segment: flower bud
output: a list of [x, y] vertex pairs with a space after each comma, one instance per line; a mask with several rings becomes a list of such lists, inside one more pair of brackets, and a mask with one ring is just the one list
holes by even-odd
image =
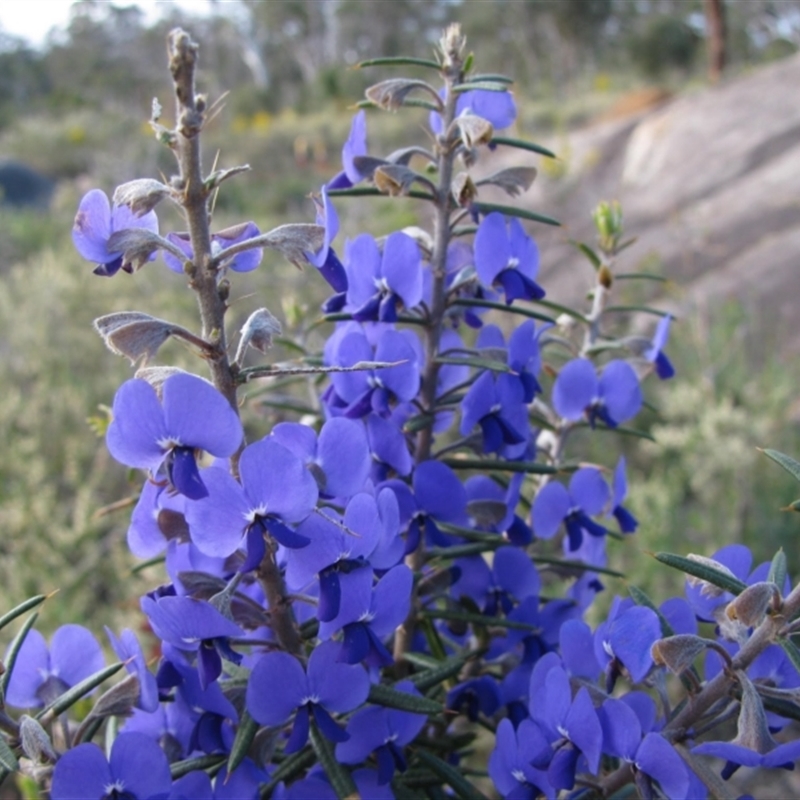
[[456, 203], [460, 207], [466, 207], [470, 205], [477, 195], [477, 188], [468, 173], [464, 172], [460, 172], [454, 178], [451, 185], [451, 193]]
[[726, 606], [726, 614], [729, 619], [737, 620], [748, 627], [756, 627], [763, 621], [771, 605], [774, 607], [780, 600], [780, 594], [777, 586], [771, 582], [759, 582], [750, 586]]
[[657, 641], [651, 646], [651, 656], [655, 664], [661, 666], [666, 666], [669, 670], [678, 675], [690, 668], [695, 660], [707, 647], [706, 639], [690, 634], [679, 634], [674, 636], [664, 638]]
[[241, 337], [235, 360], [239, 363], [247, 347], [250, 346], [264, 354], [272, 347], [274, 335], [280, 335], [282, 329], [280, 323], [268, 309], [262, 308], [252, 313], [240, 331]]
[[121, 268], [125, 271], [131, 273], [137, 270], [151, 259], [164, 241], [158, 234], [144, 228], [127, 228], [112, 233], [108, 241], [108, 248], [110, 252], [122, 252], [122, 263]]
[[36, 764], [41, 764], [45, 762], [55, 763], [58, 757], [53, 747], [48, 734], [37, 720], [27, 715], [22, 715], [19, 720], [20, 738], [23, 751], [30, 760]]
[[128, 206], [136, 216], [140, 217], [152, 210], [165, 197], [170, 195], [170, 190], [168, 186], [154, 179], [139, 179], [120, 185], [115, 191], [113, 197], [113, 204]]

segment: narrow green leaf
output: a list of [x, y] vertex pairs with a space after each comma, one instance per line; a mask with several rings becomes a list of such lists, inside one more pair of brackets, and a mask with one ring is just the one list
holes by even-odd
[[459, 298], [450, 304], [451, 306], [468, 307], [479, 307], [519, 315], [549, 323], [555, 324], [555, 319], [549, 316], [518, 305], [507, 305], [503, 303], [472, 298]]
[[709, 583], [737, 595], [747, 588], [747, 584], [732, 576], [700, 562], [675, 554], [663, 552], [658, 552], [653, 555], [657, 560], [673, 568], [698, 578]]
[[354, 66], [358, 69], [375, 66], [419, 66], [434, 69], [440, 72], [441, 66], [438, 62], [428, 59], [401, 56], [399, 57], [381, 57], [362, 61]]
[[767, 578], [767, 581], [775, 584], [782, 593], [788, 572], [787, 558], [782, 546], [776, 553], [772, 560]]
[[165, 556], [156, 556], [134, 566], [130, 569], [131, 574], [137, 574], [152, 566], [165, 562], [166, 558]]
[[0, 617], [0, 631], [12, 621], [27, 611], [32, 609], [41, 604], [48, 597], [44, 595], [36, 595], [20, 604], [10, 611]]
[[426, 549], [425, 554], [427, 559], [431, 559], [440, 557], [450, 559], [479, 555], [487, 552], [491, 552], [508, 543], [501, 538], [497, 536], [491, 541], [483, 541], [449, 547], [433, 547]]
[[595, 269], [599, 269], [602, 264], [602, 260], [590, 246], [582, 242], [574, 240], [570, 240], [570, 243], [576, 247], [581, 253], [583, 253], [592, 264]]
[[545, 556], [536, 554], [531, 557], [534, 563], [548, 564], [552, 565], [580, 571], [591, 571], [617, 578], [625, 578], [624, 573], [605, 567], [601, 567], [581, 561]]
[[514, 620], [504, 619], [472, 612], [442, 609], [422, 609], [421, 615], [430, 619], [440, 619], [465, 622], [490, 627], [495, 627], [533, 631], [541, 631], [540, 627], [532, 624]]
[[403, 425], [403, 433], [416, 433], [421, 430], [431, 427], [435, 419], [435, 415], [423, 413], [407, 419]]
[[435, 361], [440, 364], [456, 365], [461, 366], [466, 365], [478, 369], [482, 369], [500, 373], [509, 373], [514, 374], [514, 371], [509, 367], [507, 363], [491, 359], [472, 356], [459, 357], [455, 356], [437, 356]]
[[473, 202], [472, 207], [473, 211], [485, 214], [493, 212], [498, 212], [507, 216], [512, 216], [554, 226], [561, 226], [560, 222], [554, 218], [521, 208], [491, 203], [477, 202]]
[[539, 305], [549, 309], [559, 314], [564, 314], [584, 323], [588, 325], [589, 323], [585, 316], [577, 310], [571, 308], [548, 300], [541, 299], [533, 302]]
[[470, 82], [478, 82], [489, 81], [502, 83], [510, 85], [514, 83], [514, 79], [505, 75], [497, 73], [487, 73], [483, 74], [477, 74], [470, 77]]
[[[351, 321], [353, 318], [352, 314], [344, 312], [338, 312], [336, 313], [326, 314], [322, 319], [323, 322], [328, 322]], [[408, 324], [425, 325], [426, 323], [424, 319], [420, 317], [409, 315], [401, 315], [398, 315], [397, 322]]]
[[[380, 192], [377, 188], [370, 186], [355, 186], [342, 189], [329, 190], [328, 195], [332, 197], [350, 197], [373, 196], [385, 197], [389, 196]], [[418, 199], [433, 201], [433, 197], [429, 192], [425, 192], [418, 190], [412, 190], [403, 196]]]
[[436, 660], [443, 661], [446, 657], [446, 651], [439, 632], [430, 618], [421, 618], [419, 621], [419, 626], [424, 635], [430, 651]]
[[[454, 656], [439, 662], [439, 666], [430, 668], [410, 676], [409, 680], [413, 683], [420, 692], [426, 692], [458, 674], [469, 660], [475, 656], [475, 653], [471, 653], [465, 656]], [[407, 660], [414, 660], [408, 656], [412, 654], [406, 654]]]
[[41, 721], [46, 718], [50, 719], [58, 716], [68, 709], [73, 705], [123, 668], [124, 663], [120, 661], [102, 669], [76, 684], [49, 704], [36, 714], [35, 719]]
[[254, 740], [259, 728], [259, 723], [254, 720], [246, 709], [241, 716], [236, 734], [227, 762], [227, 770], [228, 774], [232, 773], [241, 763], [246, 756]]
[[261, 797], [265, 797], [270, 796], [271, 791], [282, 781], [290, 782], [301, 775], [310, 767], [316, 763], [316, 755], [310, 745], [306, 745], [303, 749], [284, 758], [271, 774], [269, 783], [262, 789]]
[[640, 279], [651, 280], [659, 282], [670, 282], [670, 279], [664, 276], [650, 273], [640, 272], [631, 272], [629, 273], [618, 273], [614, 274], [614, 279], [617, 280]]
[[[600, 432], [607, 432], [616, 433], [635, 438], [645, 439], [652, 442], [656, 442], [655, 437], [649, 432], [627, 426], [620, 425], [616, 427], [611, 427], [607, 425], [595, 423], [593, 430]], [[583, 421], [576, 423], [576, 427], [580, 427], [585, 428], [590, 426], [588, 422]]]
[[170, 768], [171, 776], [173, 780], [180, 778], [195, 770], [199, 771], [216, 768], [225, 763], [225, 757], [221, 755], [205, 755], [171, 763]]
[[4, 660], [5, 671], [0, 680], [0, 697], [4, 697], [7, 691], [8, 684], [12, 674], [19, 651], [29, 631], [36, 621], [38, 617], [38, 612], [34, 612], [25, 621], [23, 625], [11, 642]]
[[783, 717], [797, 721], [800, 721], [800, 708], [795, 702], [774, 697], [763, 697], [762, 695], [761, 700], [765, 710], [773, 712]]
[[422, 697], [404, 692], [382, 684], [371, 684], [368, 699], [371, 703], [385, 707], [407, 711], [418, 714], [433, 715], [443, 713], [444, 709], [443, 705], [426, 697]]
[[635, 312], [640, 313], [646, 313], [661, 317], [670, 316], [676, 317], [672, 312], [641, 305], [619, 305], [615, 306], [610, 306], [606, 307], [605, 311], [608, 312], [631, 313]]
[[800, 463], [790, 456], [773, 449], [758, 449], [782, 467], [797, 480], [800, 481]]
[[796, 671], [800, 672], [800, 649], [789, 638], [782, 638], [778, 641], [792, 663]]
[[0, 766], [9, 773], [17, 771], [19, 768], [19, 763], [14, 753], [6, 741], [5, 737], [0, 734]]
[[497, 459], [451, 458], [444, 458], [442, 462], [454, 469], [489, 470], [508, 472], [535, 474], [556, 474], [561, 471], [565, 471], [565, 467], [558, 468], [548, 465], [524, 461], [505, 461]]
[[557, 158], [556, 154], [543, 146], [527, 141], [509, 137], [499, 136], [493, 136], [491, 144], [499, 144], [509, 146], [543, 155], [550, 158]]
[[453, 790], [457, 796], [463, 800], [488, 800], [485, 796], [463, 776], [458, 769], [434, 755], [419, 748], [416, 754], [417, 758], [445, 781]]
[[312, 746], [339, 800], [346, 800], [360, 796], [357, 788], [349, 771], [336, 760], [333, 747], [330, 741], [321, 734], [316, 725], [313, 721], [310, 727], [310, 735]]
[[473, 79], [469, 81], [452, 87], [453, 92], [458, 93], [462, 93], [475, 90], [490, 91], [501, 93], [508, 92], [508, 85], [503, 82], [488, 80], [479, 80]]

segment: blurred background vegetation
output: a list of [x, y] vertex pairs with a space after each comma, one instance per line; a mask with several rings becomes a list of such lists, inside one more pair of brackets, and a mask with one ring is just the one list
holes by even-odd
[[[336, 172], [354, 101], [384, 73], [347, 69], [361, 59], [400, 54], [428, 57], [445, 23], [460, 20], [483, 69], [515, 75], [520, 135], [532, 138], [589, 122], [647, 86], [681, 92], [708, 81], [709, 2], [687, 0], [549, 0], [461, 2], [450, 0], [228, 2], [209, 15], [193, 17], [178, 12], [149, 27], [137, 6], [86, 1], [75, 5], [68, 29], [54, 32], [40, 51], [0, 32], [0, 163], [23, 162], [45, 179], [43, 208], [14, 206], [10, 191], [0, 207], [0, 325], [3, 331], [0, 360], [0, 609], [37, 592], [60, 589], [59, 600], [48, 610], [46, 627], [81, 619], [96, 628], [126, 616], [139, 588], [149, 586], [156, 573], [130, 577], [134, 561], [122, 546], [129, 508], [102, 514], [104, 506], [135, 494], [138, 480], [112, 462], [86, 419], [101, 413], [131, 368], [103, 348], [90, 323], [101, 314], [132, 308], [193, 325], [193, 302], [181, 278], [155, 262], [136, 276], [99, 280], [74, 252], [69, 232], [79, 197], [92, 186], [108, 191], [128, 179], [172, 174], [172, 154], [156, 144], [146, 123], [154, 96], [171, 115], [165, 48], [166, 32], [179, 23], [201, 44], [200, 85], [213, 102], [227, 92], [223, 110], [207, 131], [206, 165], [250, 163], [253, 172], [225, 186], [216, 206], [215, 224], [218, 228], [252, 217], [264, 231], [277, 224], [314, 218], [308, 195]], [[674, 382], [649, 388], [654, 411], [645, 423], [658, 442], [626, 440], [633, 509], [642, 521], [642, 536], [615, 552], [657, 596], [678, 586], [677, 578], [649, 566], [640, 549], [706, 552], [734, 540], [751, 544], [763, 560], [796, 529], [794, 518], [777, 510], [794, 499], [792, 480], [757, 452], [759, 445], [800, 453], [795, 396], [800, 377], [796, 364], [772, 356], [770, 321], [747, 318], [736, 305], [714, 308], [674, 326], [670, 352], [680, 374]], [[800, 2], [747, 1], [725, 3], [725, 69], [734, 73], [794, 52], [800, 42]], [[237, 298], [252, 293], [289, 325], [304, 314], [313, 318], [325, 287], [268, 254], [258, 272], [234, 283]], [[408, 202], [340, 203], [345, 236], [366, 229], [381, 234], [416, 221]], [[370, 137], [385, 153], [420, 136], [424, 115], [370, 117]], [[627, 271], [637, 268], [635, 248], [625, 255]], [[165, 217], [163, 229], [181, 229], [180, 219]]]

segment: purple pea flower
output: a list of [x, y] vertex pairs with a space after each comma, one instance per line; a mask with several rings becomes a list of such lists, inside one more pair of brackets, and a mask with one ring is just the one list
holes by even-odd
[[446, 698], [446, 708], [455, 713], [464, 713], [470, 721], [477, 722], [480, 712], [489, 718], [496, 712], [501, 703], [500, 689], [495, 678], [487, 675], [462, 682], [448, 692]]
[[200, 714], [189, 705], [180, 693], [176, 693], [170, 701], [161, 704], [151, 713], [134, 708], [132, 716], [125, 721], [122, 732], [138, 732], [144, 734], [154, 742], [158, 742], [167, 755], [169, 762], [180, 760], [188, 755], [192, 733]]
[[372, 411], [386, 418], [390, 413], [389, 403], [393, 397], [402, 402], [412, 400], [418, 392], [420, 381], [417, 352], [404, 332], [388, 329], [382, 332], [375, 351], [364, 333], [356, 330], [350, 330], [337, 344], [326, 363], [337, 366], [352, 366], [361, 361], [400, 362], [395, 366], [381, 369], [332, 374], [332, 393], [325, 399], [334, 414], [358, 419]]
[[364, 424], [358, 421], [335, 417], [326, 421], [317, 436], [316, 432], [308, 426], [297, 423], [280, 423], [273, 428], [270, 436], [301, 459], [317, 481], [321, 494], [330, 497], [351, 497], [363, 489], [371, 467], [370, 451]]
[[455, 598], [465, 595], [475, 602], [485, 615], [495, 616], [500, 613], [509, 614], [517, 601], [539, 594], [541, 583], [539, 574], [531, 559], [523, 550], [510, 546], [503, 546], [495, 551], [491, 567], [481, 555], [458, 558], [453, 564], [460, 572], [460, 576], [451, 587], [451, 594]]
[[609, 361], [598, 379], [593, 363], [582, 357], [567, 363], [561, 370], [554, 384], [552, 400], [556, 412], [565, 420], [576, 421], [586, 416], [593, 428], [598, 418], [609, 427], [614, 428], [635, 416], [642, 406], [642, 393], [636, 373], [627, 362], [620, 360]]
[[96, 188], [87, 193], [80, 202], [72, 230], [73, 243], [82, 257], [97, 264], [94, 273], [101, 276], [113, 276], [122, 266], [123, 252], [109, 250], [109, 240], [114, 233], [131, 228], [142, 228], [158, 234], [158, 222], [155, 212], [151, 211], [138, 218], [127, 206], [116, 206], [112, 207], [105, 193]]
[[538, 300], [545, 296], [545, 292], [535, 281], [539, 266], [539, 252], [535, 241], [527, 235], [518, 219], [513, 218], [507, 223], [506, 219], [500, 212], [492, 212], [481, 221], [474, 242], [474, 252], [475, 266], [481, 285], [490, 289], [496, 284], [503, 288], [506, 303], [511, 304], [515, 299]]
[[638, 526], [638, 521], [622, 504], [627, 494], [626, 463], [624, 456], [620, 456], [613, 476], [611, 509], [609, 515], [613, 515], [616, 519], [622, 533], [634, 533]]
[[[661, 734], [651, 730], [655, 715], [651, 700], [644, 695], [639, 695], [651, 721], [650, 725], [645, 726], [636, 711], [624, 700], [608, 699], [597, 712], [603, 729], [603, 751], [632, 765], [638, 787], [642, 784], [644, 778], [657, 781], [665, 795], [673, 800], [684, 800], [689, 797], [690, 779], [686, 764], [667, 740]], [[650, 786], [650, 795], [654, 796]]]
[[[355, 713], [348, 723], [347, 731], [350, 736], [349, 740], [336, 744], [336, 757], [339, 762], [346, 764], [362, 764], [373, 752], [378, 764], [378, 784], [385, 785], [390, 781], [396, 769], [402, 772], [407, 768], [407, 762], [402, 748], [414, 740], [427, 721], [427, 716], [406, 711], [374, 706], [370, 706]], [[420, 693], [410, 681], [402, 681], [392, 687], [399, 691], [419, 697]]]
[[286, 753], [296, 752], [307, 742], [311, 714], [322, 734], [332, 742], [348, 741], [349, 735], [331, 718], [331, 713], [345, 713], [354, 710], [367, 700], [370, 685], [367, 673], [360, 665], [349, 665], [335, 661], [339, 648], [335, 642], [324, 642], [316, 647], [310, 656], [306, 670], [296, 658], [284, 652], [270, 652], [263, 655], [252, 670], [246, 692], [246, 707], [253, 718], [262, 725], [275, 726], [284, 725], [296, 711], [293, 729], [285, 748]]
[[413, 552], [417, 547], [424, 531], [428, 544], [447, 547], [458, 541], [455, 537], [442, 533], [437, 525], [437, 521], [459, 525], [467, 523], [466, 506], [466, 492], [462, 483], [451, 468], [437, 460], [428, 460], [417, 465], [412, 479], [416, 509], [411, 516], [405, 552]]
[[160, 401], [154, 388], [144, 380], [134, 379], [125, 382], [116, 393], [112, 409], [113, 419], [108, 429], [106, 439], [108, 448], [114, 458], [127, 466], [146, 469], [156, 474], [163, 466], [170, 485], [191, 500], [207, 496], [208, 492], [200, 476], [195, 457], [195, 450], [204, 450], [217, 457], [224, 458], [234, 455], [244, 434], [238, 416], [225, 398], [207, 381], [187, 373], [178, 373], [167, 378], [162, 385]]
[[[513, 95], [509, 92], [499, 92], [477, 89], [459, 94], [456, 107], [456, 114], [472, 113], [490, 122], [495, 129], [502, 129], [511, 125], [516, 118], [517, 111]], [[431, 112], [429, 122], [432, 131], [437, 134], [442, 133], [442, 123], [441, 116], [436, 112]]]
[[185, 520], [186, 497], [181, 494], [174, 494], [168, 491], [167, 487], [148, 480], [144, 485], [138, 501], [132, 513], [127, 535], [128, 547], [134, 555], [140, 558], [151, 558], [162, 552], [171, 540], [188, 541], [189, 533]]
[[287, 523], [296, 523], [308, 516], [315, 507], [318, 496], [317, 482], [298, 457], [274, 439], [266, 438], [250, 445], [243, 450], [239, 462], [240, 484], [224, 469], [212, 467], [204, 471], [203, 476], [208, 486], [207, 496], [188, 506], [187, 517], [193, 542], [205, 555], [227, 557], [244, 544], [248, 558], [239, 570], [245, 572], [258, 566], [265, 552], [265, 533], [287, 547], [299, 548], [308, 544], [308, 539], [292, 530]]
[[667, 314], [660, 319], [653, 337], [651, 344], [645, 352], [644, 357], [655, 366], [656, 373], [660, 379], [665, 380], [671, 378], [675, 375], [675, 370], [669, 359], [663, 351], [668, 338], [670, 324], [672, 319], [671, 315]]
[[617, 678], [625, 668], [629, 675], [632, 683], [639, 683], [644, 679], [652, 666], [651, 647], [653, 643], [662, 637], [661, 624], [657, 614], [647, 607], [634, 605], [632, 600], [616, 597], [613, 602], [606, 621], [600, 624], [595, 632], [594, 649], [597, 660], [605, 667], [607, 690], [612, 690]]
[[347, 275], [345, 269], [331, 245], [339, 231], [339, 220], [334, 206], [327, 194], [327, 188], [323, 187], [321, 191], [321, 199], [314, 198], [316, 209], [316, 223], [324, 228], [324, 238], [322, 248], [316, 253], [306, 253], [309, 262], [318, 269], [320, 273], [336, 293], [323, 304], [323, 310], [327, 313], [333, 313], [342, 309], [346, 299], [346, 293], [348, 288]]
[[[227, 228], [211, 235], [211, 251], [214, 256], [225, 249], [260, 235], [260, 231], [253, 221]], [[184, 274], [184, 261], [190, 261], [194, 258], [189, 233], [168, 233], [166, 237], [171, 243], [175, 245], [185, 254], [186, 258], [183, 262], [167, 250], [163, 250], [163, 258], [168, 268], [177, 273]], [[225, 262], [220, 266], [241, 273], [250, 272], [257, 268], [262, 259], [263, 252], [262, 248], [252, 248], [236, 254], [233, 258]]]
[[516, 473], [511, 478], [507, 488], [503, 489], [493, 480], [486, 476], [471, 476], [465, 483], [467, 498], [467, 511], [471, 518], [476, 529], [504, 534], [511, 543], [519, 547], [524, 547], [532, 541], [533, 534], [530, 528], [516, 513], [524, 477], [523, 473]]
[[462, 417], [460, 427], [461, 434], [465, 436], [478, 424], [482, 430], [482, 448], [485, 453], [497, 452], [507, 446], [521, 445], [527, 442], [529, 431], [527, 411], [524, 401], [524, 387], [516, 376], [503, 373], [496, 377], [488, 370], [483, 372], [471, 386], [462, 402]]
[[363, 108], [353, 118], [348, 136], [342, 150], [342, 157], [343, 171], [339, 173], [327, 183], [327, 188], [334, 189], [349, 188], [364, 179], [354, 164], [354, 159], [359, 156], [367, 155], [366, 126], [366, 117]]
[[5, 698], [7, 703], [18, 708], [31, 708], [47, 704], [71, 687], [105, 667], [105, 660], [100, 645], [88, 629], [75, 624], [68, 624], [59, 628], [53, 635], [49, 650], [42, 634], [35, 630], [29, 630], [18, 652], [16, 661], [8, 683]]
[[609, 499], [609, 488], [598, 469], [586, 466], [576, 471], [570, 480], [569, 489], [557, 482], [550, 482], [540, 489], [534, 500], [531, 517], [534, 534], [539, 538], [548, 539], [553, 537], [563, 522], [567, 530], [570, 550], [575, 551], [581, 546], [584, 531], [594, 536], [604, 536], [607, 532], [606, 528], [589, 518], [602, 512]]
[[155, 676], [148, 670], [142, 649], [134, 633], [129, 629], [124, 629], [118, 639], [107, 626], [106, 633], [117, 656], [122, 661], [127, 662], [126, 667], [128, 672], [137, 676], [140, 686], [140, 692], [137, 707], [147, 712], [152, 712], [156, 710], [159, 704], [158, 689]]
[[550, 745], [537, 725], [529, 719], [522, 720], [516, 731], [510, 719], [503, 719], [498, 725], [494, 749], [490, 756], [488, 766], [490, 777], [505, 800], [534, 800], [543, 794], [549, 800], [555, 800], [556, 791], [550, 782], [546, 770], [552, 753]]
[[163, 641], [183, 650], [197, 651], [198, 657], [197, 663], [200, 686], [204, 690], [221, 675], [223, 658], [236, 664], [241, 663], [242, 657], [230, 648], [229, 638], [244, 636], [244, 631], [234, 622], [226, 617], [210, 603], [188, 597], [168, 596], [155, 600], [145, 595], [141, 600], [142, 611], [148, 616], [154, 632]]
[[555, 789], [570, 789], [574, 786], [575, 774], [579, 758], [582, 754], [587, 760], [590, 772], [597, 774], [602, 748], [602, 728], [587, 688], [582, 686], [573, 699], [569, 677], [556, 653], [544, 655], [536, 664], [531, 675], [529, 709], [532, 718], [539, 726], [553, 749], [553, 755], [547, 770], [549, 781]]
[[363, 234], [348, 242], [345, 249], [345, 267], [348, 272], [347, 307], [356, 321], [396, 322], [399, 305], [412, 310], [422, 299], [422, 274], [419, 247], [411, 237], [401, 232], [395, 232], [386, 237], [382, 255], [374, 238], [367, 234]]
[[[340, 653], [337, 660], [351, 665], [364, 661], [370, 666], [386, 666], [393, 663], [393, 658], [383, 643], [406, 618], [409, 612], [413, 574], [403, 563], [388, 571], [372, 590], [367, 598], [360, 598], [360, 605], [351, 603], [353, 619], [343, 625], [343, 639]], [[337, 621], [328, 622], [320, 621], [319, 637], [326, 640], [339, 626]]]
[[136, 800], [155, 800], [166, 798], [170, 791], [172, 783], [169, 765], [166, 756], [159, 746], [145, 735], [137, 732], [120, 733], [115, 740], [108, 760], [101, 749], [94, 744], [84, 743], [64, 753], [56, 763], [51, 790], [51, 800], [105, 800], [109, 798], [132, 798]]

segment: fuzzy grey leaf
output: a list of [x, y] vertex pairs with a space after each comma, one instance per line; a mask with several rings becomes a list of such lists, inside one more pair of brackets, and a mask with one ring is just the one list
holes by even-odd
[[442, 111], [443, 105], [441, 99], [435, 89], [425, 81], [396, 78], [383, 81], [368, 88], [365, 93], [369, 100], [385, 110], [394, 111], [400, 108], [404, 103], [405, 98], [413, 91], [417, 89], [422, 89], [434, 98], [438, 109]]
[[476, 185], [495, 185], [502, 189], [510, 196], [516, 196], [529, 189], [535, 180], [537, 173], [536, 167], [511, 167], [500, 171], [479, 181]]

